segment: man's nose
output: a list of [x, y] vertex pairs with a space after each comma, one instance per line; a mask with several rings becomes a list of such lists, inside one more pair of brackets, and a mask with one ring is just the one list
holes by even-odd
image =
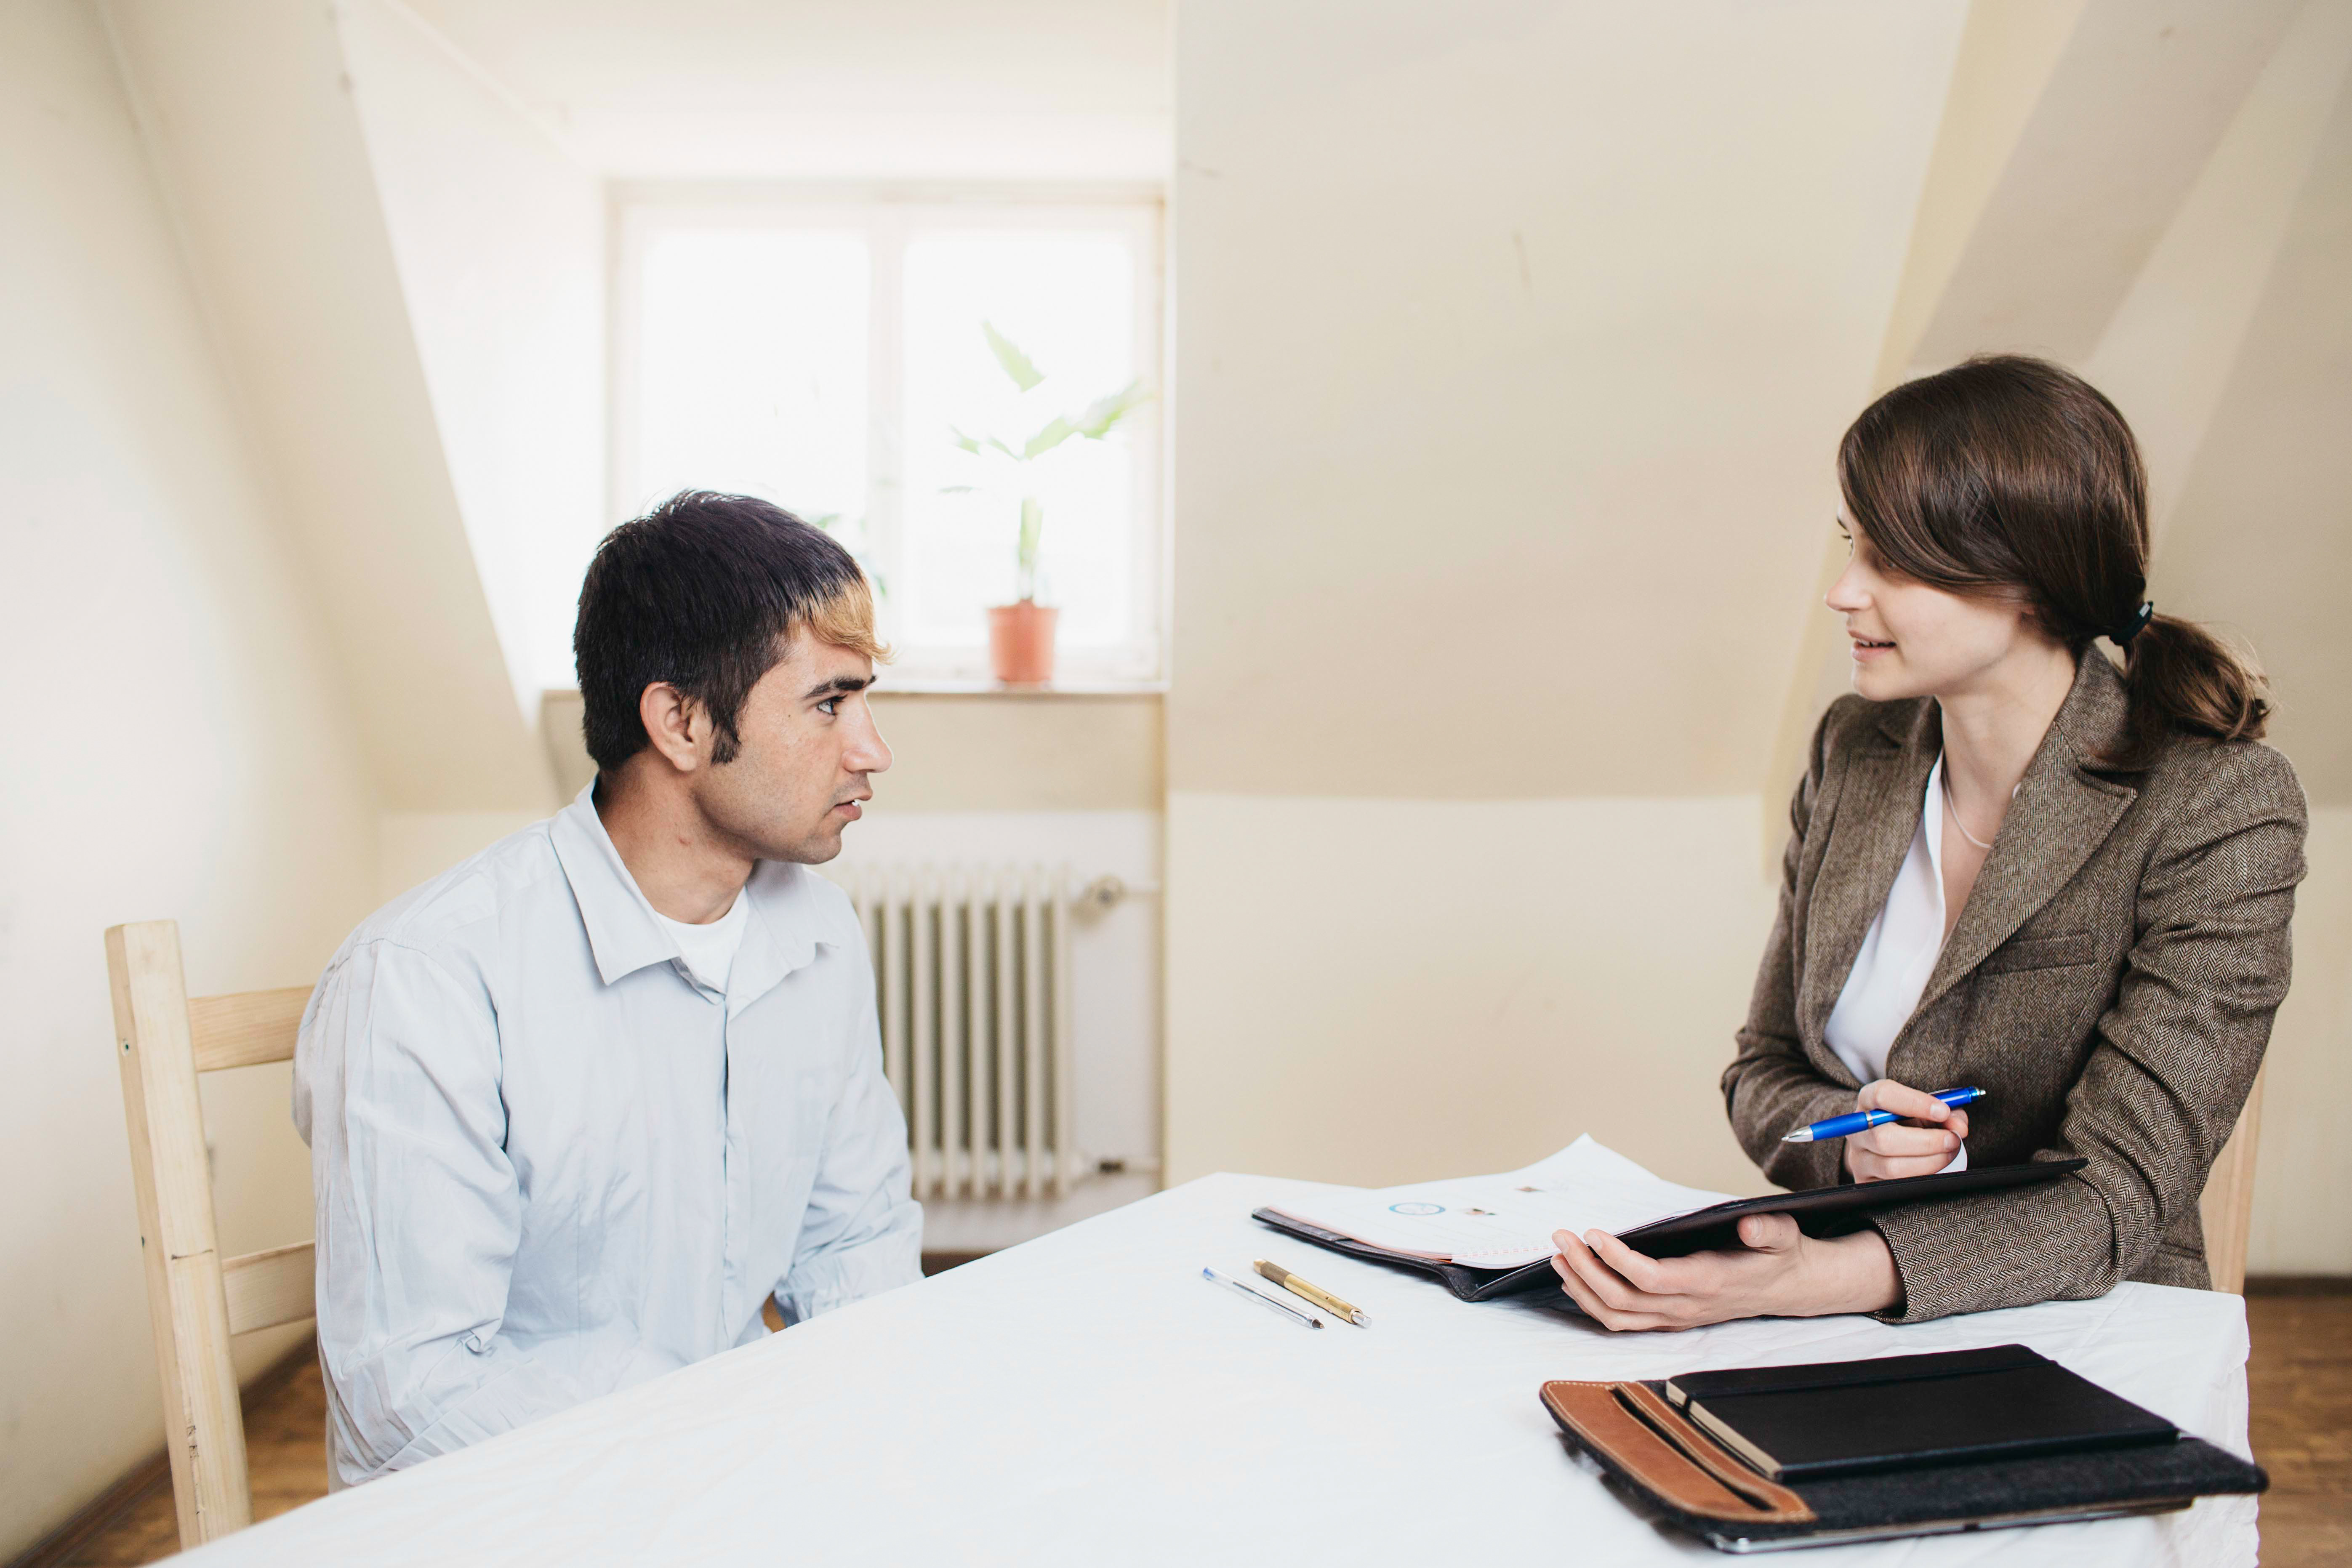
[[870, 711], [866, 709], [861, 732], [856, 736], [845, 761], [849, 771], [869, 773], [886, 772], [892, 764], [893, 753], [882, 737]]

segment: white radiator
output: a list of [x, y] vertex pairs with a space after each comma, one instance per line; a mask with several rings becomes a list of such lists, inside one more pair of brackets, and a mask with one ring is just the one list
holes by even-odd
[[907, 1118], [916, 1197], [1059, 1197], [1081, 1173], [1083, 1158], [1074, 1146], [1069, 940], [1073, 900], [1082, 898], [1066, 868], [871, 867], [838, 876], [859, 910], [875, 963], [886, 1069]]

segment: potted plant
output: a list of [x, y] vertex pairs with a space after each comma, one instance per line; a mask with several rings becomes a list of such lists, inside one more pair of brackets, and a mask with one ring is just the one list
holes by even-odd
[[[999, 481], [987, 487], [1019, 495], [1015, 603], [988, 608], [992, 668], [996, 679], [1008, 684], [1040, 684], [1052, 679], [1056, 608], [1036, 603], [1038, 566], [1044, 514], [1036, 491], [1037, 463], [1074, 437], [1101, 441], [1149, 398], [1139, 380], [1118, 391], [1098, 397], [1076, 414], [1056, 414], [1024, 438], [1008, 439], [993, 435], [972, 436], [950, 426], [956, 446], [1000, 468]], [[1021, 393], [1029, 394], [1046, 379], [1026, 354], [989, 322], [982, 321], [982, 334], [998, 364]], [[982, 486], [948, 486], [950, 491], [971, 491]]]

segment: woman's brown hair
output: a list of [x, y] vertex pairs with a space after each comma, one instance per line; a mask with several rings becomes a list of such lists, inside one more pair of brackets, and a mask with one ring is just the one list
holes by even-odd
[[1949, 593], [2019, 593], [2046, 630], [2077, 655], [2102, 635], [2124, 648], [2129, 708], [2126, 739], [2105, 763], [2122, 770], [2147, 767], [2166, 735], [2176, 731], [2229, 741], [2260, 738], [2270, 712], [2263, 678], [2199, 625], [2154, 612], [2144, 601], [2149, 542], [2145, 468], [2134, 436], [2115, 405], [2076, 374], [2044, 361], [2020, 356], [1984, 356], [1895, 387], [1871, 405], [1844, 434], [1838, 455], [1839, 484], [1849, 512], [1882, 559], [1898, 573]]

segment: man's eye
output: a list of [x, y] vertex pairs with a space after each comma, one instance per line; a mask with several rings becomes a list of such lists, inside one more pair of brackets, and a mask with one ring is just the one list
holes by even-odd
[[842, 698], [835, 697], [824, 700], [817, 704], [818, 710], [828, 716], [837, 716], [837, 709]]

